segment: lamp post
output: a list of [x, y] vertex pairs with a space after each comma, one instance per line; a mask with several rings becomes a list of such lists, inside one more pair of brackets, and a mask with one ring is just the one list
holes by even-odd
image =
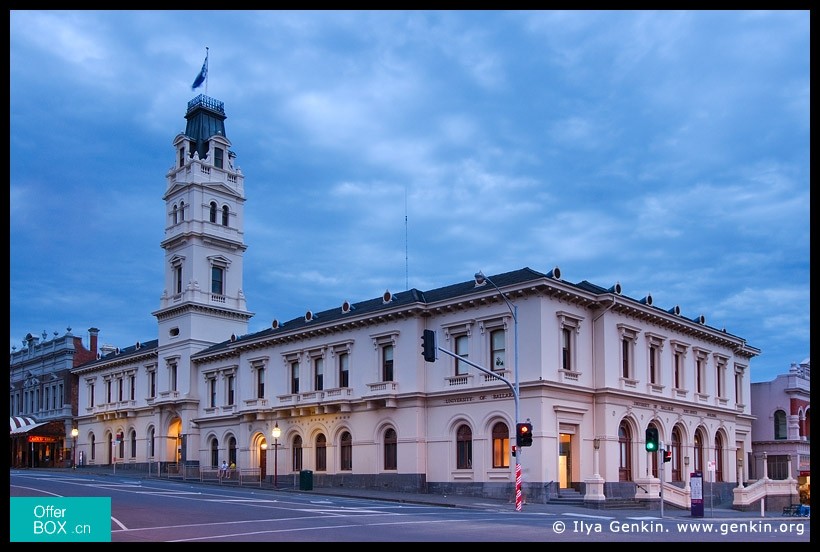
[[72, 449], [72, 469], [76, 469], [76, 445], [77, 439], [79, 432], [76, 427], [71, 429], [71, 435], [73, 440]]
[[278, 425], [277, 421], [272, 431], [272, 436], [274, 440], [274, 488], [278, 488], [278, 440], [281, 434], [281, 430]]
[[[474, 275], [476, 286], [481, 286], [488, 282], [498, 291], [511, 313], [514, 323], [514, 386], [513, 390], [514, 404], [515, 432], [517, 437], [517, 429], [519, 421], [519, 369], [518, 325], [517, 306], [511, 303], [506, 296], [490, 278], [485, 276], [481, 270]], [[522, 453], [522, 447], [516, 447], [515, 464], [515, 507], [517, 511], [521, 510], [523, 502], [522, 487], [522, 479], [520, 457]]]

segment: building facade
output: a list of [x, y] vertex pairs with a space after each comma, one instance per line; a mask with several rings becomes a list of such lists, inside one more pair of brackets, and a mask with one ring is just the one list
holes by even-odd
[[98, 328], [89, 329], [90, 342], [88, 349], [83, 345], [82, 338], [73, 335], [70, 327], [62, 337], [55, 331], [52, 338], [44, 331], [41, 338], [29, 333], [23, 340], [21, 350], [14, 348], [10, 356], [10, 467], [61, 467], [73, 461], [71, 433], [77, 414], [77, 378], [70, 370], [97, 357]]
[[[528, 500], [548, 500], [570, 491], [581, 492], [588, 502], [635, 498], [655, 501], [657, 483], [688, 489], [689, 473], [702, 472], [714, 485], [716, 495], [731, 502], [731, 491], [744, 476], [737, 462], [752, 451], [751, 362], [760, 352], [741, 338], [707, 324], [704, 316], [685, 317], [678, 306], [661, 308], [650, 297], [625, 297], [618, 282], [609, 287], [564, 279], [558, 266], [544, 273], [527, 267], [496, 275], [458, 275], [456, 283], [432, 290], [411, 289], [353, 303], [341, 297], [338, 304], [288, 321], [273, 320], [267, 330], [247, 334], [248, 312], [242, 286], [244, 179], [225, 133], [223, 103], [201, 95], [188, 103], [186, 132], [174, 138], [174, 164], [166, 175], [165, 284], [156, 315], [159, 331], [157, 339], [113, 352], [73, 370], [79, 379], [78, 448], [89, 462], [165, 470], [188, 466], [215, 470], [223, 461], [291, 481], [309, 471], [317, 486], [355, 486], [502, 497], [514, 494], [517, 464], [521, 467], [524, 494]], [[645, 431], [655, 426], [671, 461], [645, 450]], [[514, 450], [516, 422], [532, 422], [533, 446]], [[426, 363], [422, 355], [423, 330], [435, 331], [439, 357]]]
[[779, 375], [772, 381], [751, 384], [751, 396], [755, 409], [756, 417], [752, 425], [752, 451], [748, 459], [752, 467], [750, 477], [759, 479], [766, 477], [776, 480], [791, 478], [797, 480], [801, 501], [808, 503], [810, 495], [810, 360], [809, 357], [798, 364], [792, 364], [788, 373]]

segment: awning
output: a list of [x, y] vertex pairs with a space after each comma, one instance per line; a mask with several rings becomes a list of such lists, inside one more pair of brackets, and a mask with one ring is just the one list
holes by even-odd
[[10, 416], [10, 436], [24, 434], [33, 429], [47, 424], [49, 422], [37, 422], [35, 418], [28, 416]]

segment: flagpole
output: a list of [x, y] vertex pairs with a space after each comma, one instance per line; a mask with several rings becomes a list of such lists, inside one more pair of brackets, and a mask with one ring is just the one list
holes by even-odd
[[209, 49], [210, 48], [206, 47], [206, 55], [205, 64], [206, 68], [205, 83], [205, 95], [208, 96], [208, 91], [209, 69], [208, 64], [209, 66]]

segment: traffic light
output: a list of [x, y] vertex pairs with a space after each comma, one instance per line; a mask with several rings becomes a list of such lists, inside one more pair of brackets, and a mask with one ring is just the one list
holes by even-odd
[[123, 432], [117, 432], [116, 435], [116, 441], [118, 442], [122, 442], [123, 440]]
[[516, 457], [517, 452], [517, 448], [516, 445], [513, 445], [511, 451], [512, 457]]
[[516, 442], [518, 447], [523, 447], [532, 446], [532, 424], [528, 422], [517, 423], [516, 430]]
[[422, 341], [423, 356], [425, 361], [430, 362], [436, 362], [436, 338], [434, 330], [425, 329], [423, 330]]
[[672, 451], [671, 449], [667, 449], [663, 451], [663, 461], [664, 463], [669, 462], [671, 462], [672, 458]]
[[653, 426], [649, 426], [646, 430], [645, 439], [646, 443], [645, 444], [646, 451], [650, 452], [654, 452], [658, 451], [659, 447], [659, 436], [658, 429]]

